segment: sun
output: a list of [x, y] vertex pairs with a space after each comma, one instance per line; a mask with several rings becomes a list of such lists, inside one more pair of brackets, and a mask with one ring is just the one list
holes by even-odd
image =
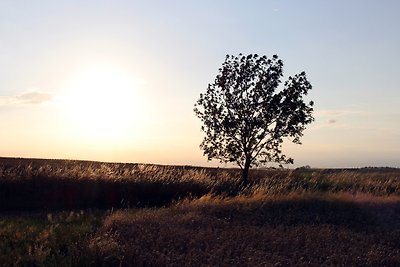
[[140, 113], [142, 102], [140, 95], [140, 82], [130, 73], [122, 69], [113, 66], [105, 65], [94, 65], [81, 70], [67, 83], [62, 105], [66, 117], [69, 133], [82, 139], [96, 141], [109, 141], [121, 138], [130, 134], [134, 125], [139, 123], [140, 119]]

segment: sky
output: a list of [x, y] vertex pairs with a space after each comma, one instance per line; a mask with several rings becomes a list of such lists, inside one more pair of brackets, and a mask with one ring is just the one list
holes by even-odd
[[302, 145], [284, 144], [284, 152], [295, 159], [295, 167], [306, 165], [323, 168], [382, 166], [400, 167], [400, 66], [400, 15], [400, 1], [343, 0], [331, 1], [307, 0], [241, 1], [237, 0], [167, 1], [116, 1], [92, 0], [46, 1], [0, 0], [0, 156], [97, 160], [101, 161], [213, 166], [226, 166], [215, 161], [208, 162], [199, 147], [203, 137], [200, 121], [193, 112], [194, 104], [200, 95], [215, 78], [226, 54], [253, 53], [269, 56], [276, 54], [283, 60], [285, 77], [305, 71], [313, 89], [306, 98], [315, 102], [314, 123], [308, 126], [302, 139]]

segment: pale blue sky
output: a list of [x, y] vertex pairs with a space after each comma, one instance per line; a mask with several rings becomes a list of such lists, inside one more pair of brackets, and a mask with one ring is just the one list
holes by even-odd
[[[400, 93], [398, 89], [400, 82], [400, 29], [400, 1], [198, 1], [0, 1], [0, 131], [0, 156], [9, 156], [92, 159], [96, 160], [177, 164], [209, 165], [198, 147], [201, 140], [200, 124], [193, 112], [193, 104], [214, 78], [226, 54], [253, 53], [270, 56], [277, 53], [284, 61], [285, 75], [292, 75], [305, 70], [313, 86], [310, 98], [315, 101], [315, 123], [305, 130], [302, 146], [286, 145], [287, 154], [295, 158], [295, 166], [306, 165], [321, 167], [400, 166]], [[95, 118], [88, 110], [96, 110], [102, 103], [111, 113], [99, 112], [104, 119]], [[80, 98], [80, 105], [64, 100]], [[110, 94], [122, 95], [123, 100], [114, 99]], [[114, 82], [119, 83], [118, 88], [110, 88]], [[103, 86], [101, 94], [94, 89]], [[99, 81], [88, 78], [98, 75]]]

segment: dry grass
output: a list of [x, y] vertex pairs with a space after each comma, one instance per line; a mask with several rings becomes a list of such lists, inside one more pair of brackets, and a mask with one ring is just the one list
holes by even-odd
[[234, 187], [235, 180], [232, 175], [228, 175], [229, 170], [207, 169], [182, 166], [164, 166], [156, 165], [107, 163], [83, 161], [49, 160], [17, 159], [1, 158], [0, 163], [0, 210], [55, 209], [88, 208], [101, 208], [142, 206], [151, 205], [165, 205], [176, 199], [192, 196], [200, 196], [213, 191], [217, 192]]
[[[0, 266], [77, 266], [81, 265], [102, 266], [375, 266], [400, 266], [400, 169], [376, 168], [337, 170], [303, 169], [291, 170], [278, 170], [272, 169], [252, 170], [250, 184], [245, 188], [240, 187], [240, 170], [234, 169], [203, 168], [187, 166], [166, 166], [146, 164], [131, 164], [78, 161], [0, 158], [0, 212], [0, 262]], [[81, 216], [74, 213], [56, 213], [61, 215], [46, 217], [39, 220], [34, 216], [4, 215], [4, 211], [38, 210], [47, 214], [49, 210], [87, 208], [130, 208], [114, 212], [102, 222], [101, 216]]]
[[366, 193], [370, 194], [387, 196], [392, 194], [399, 195], [400, 191], [400, 169], [388, 168], [365, 168], [361, 169], [336, 169], [307, 170], [299, 171], [291, 183], [291, 187], [308, 191], [335, 192]]
[[205, 168], [186, 166], [169, 166], [144, 164], [105, 163], [99, 162], [58, 160], [0, 158], [0, 210], [74, 209], [87, 208], [122, 208], [167, 205], [174, 201], [189, 197], [200, 197], [208, 194], [229, 196], [263, 194], [285, 194], [291, 192], [334, 192], [364, 193], [384, 196], [400, 194], [400, 169], [391, 169], [385, 168], [375, 169], [332, 170], [302, 169], [296, 170], [272, 169], [252, 170], [250, 174], [250, 185], [244, 189], [240, 187], [240, 177], [241, 173], [239, 169]]
[[[384, 219], [378, 211], [380, 209], [399, 210], [400, 198], [394, 198], [389, 201], [370, 196], [353, 197], [349, 195], [291, 194], [290, 195], [269, 197], [264, 195], [259, 195], [251, 197], [219, 198], [208, 196], [192, 201], [182, 201], [171, 207], [159, 209], [146, 209], [131, 211], [120, 211], [108, 217], [94, 240], [103, 244], [113, 244], [111, 248], [103, 246], [101, 250], [102, 255], [112, 258], [123, 266], [400, 266], [400, 231], [381, 222], [385, 221], [395, 225], [400, 222], [399, 218], [386, 213]], [[370, 205], [375, 205], [378, 209], [370, 209]]]

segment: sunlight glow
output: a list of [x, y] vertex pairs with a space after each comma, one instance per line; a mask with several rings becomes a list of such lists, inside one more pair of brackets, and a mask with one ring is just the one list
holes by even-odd
[[124, 70], [112, 66], [104, 65], [95, 65], [82, 70], [67, 84], [64, 96], [62, 102], [63, 111], [66, 115], [69, 133], [85, 141], [99, 141], [114, 142], [122, 138], [127, 137], [132, 138], [131, 134], [134, 129], [135, 125], [139, 124], [142, 119], [139, 115], [141, 110], [142, 102], [140, 95], [140, 82], [129, 73]]

